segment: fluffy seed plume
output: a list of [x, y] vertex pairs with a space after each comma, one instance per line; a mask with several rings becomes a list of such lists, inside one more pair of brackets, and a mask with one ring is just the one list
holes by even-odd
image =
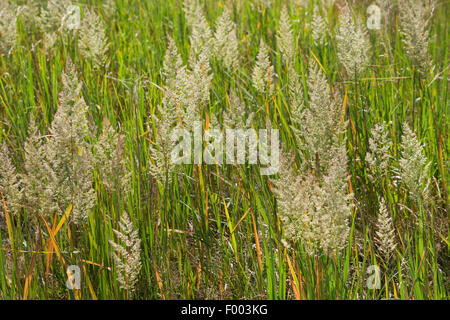
[[173, 173], [176, 167], [172, 160], [172, 152], [176, 144], [176, 142], [171, 139], [172, 130], [174, 126], [175, 119], [175, 115], [173, 111], [167, 107], [163, 108], [159, 107], [159, 116], [153, 115], [152, 118], [154, 119], [156, 128], [155, 145], [150, 145], [150, 156], [152, 160], [150, 164], [150, 173], [159, 181], [164, 185], [166, 185], [171, 182]]
[[122, 216], [119, 223], [119, 230], [112, 229], [118, 240], [117, 242], [110, 240], [108, 241], [114, 250], [112, 253], [116, 271], [116, 278], [121, 288], [125, 290], [130, 294], [132, 293], [138, 280], [139, 273], [141, 269], [141, 259], [140, 255], [141, 251], [140, 246], [141, 241], [139, 238], [138, 230], [135, 229], [127, 213], [123, 212]]
[[400, 14], [400, 29], [403, 36], [403, 40], [407, 54], [418, 72], [424, 77], [426, 77], [428, 72], [432, 71], [433, 67], [429, 53], [429, 34], [430, 36], [429, 26], [430, 20], [434, 9], [432, 0], [430, 7], [426, 7], [423, 0], [407, 0], [405, 3], [399, 6]]
[[290, 65], [288, 69], [289, 79], [288, 85], [289, 93], [289, 100], [291, 105], [292, 119], [291, 117], [293, 123], [299, 126], [301, 125], [301, 121], [304, 108], [304, 89], [302, 84], [300, 75], [296, 71], [293, 65]]
[[89, 9], [85, 9], [83, 19], [81, 23], [78, 41], [78, 47], [82, 55], [87, 59], [92, 61], [94, 68], [99, 68], [105, 66], [107, 55], [108, 45], [105, 33], [105, 26], [103, 20], [93, 11]]
[[80, 95], [81, 85], [78, 81], [73, 63], [69, 60], [66, 65], [66, 70], [62, 75], [63, 88], [59, 96], [60, 103], [50, 128], [51, 138], [47, 144], [46, 153], [51, 167], [57, 179], [56, 183], [53, 187], [55, 192], [60, 209], [64, 210], [71, 204], [73, 205], [71, 216], [76, 224], [84, 222], [87, 218], [90, 210], [95, 205], [95, 194], [92, 184], [92, 156], [89, 144], [85, 141], [89, 133], [87, 117], [88, 106]]
[[[0, 150], [0, 208], [3, 213], [3, 210], [8, 210], [8, 212], [15, 214], [19, 211], [21, 203], [22, 195], [20, 188], [20, 180], [15, 167], [10, 157], [8, 147], [4, 141]], [[6, 204], [6, 207], [3, 205]]]
[[191, 125], [195, 121], [201, 119], [203, 110], [207, 107], [210, 100], [210, 91], [213, 75], [210, 64], [208, 51], [206, 49], [201, 51], [198, 57], [191, 61], [191, 68], [185, 81], [183, 86], [184, 88], [184, 92], [183, 96], [185, 97], [184, 104], [186, 112], [183, 119], [186, 125]]
[[406, 122], [403, 125], [403, 130], [401, 146], [401, 158], [399, 159], [400, 171], [400, 175], [412, 198], [417, 201], [424, 200], [427, 196], [429, 181], [427, 174], [430, 164], [423, 153], [423, 147], [417, 139], [415, 133], [411, 130]]
[[200, 5], [195, 5], [195, 19], [187, 24], [192, 29], [191, 34], [189, 38], [191, 45], [191, 60], [202, 52], [203, 53], [207, 53], [208, 57], [211, 53], [212, 40], [213, 38], [211, 29], [207, 20]]
[[214, 44], [213, 48], [215, 57], [222, 62], [225, 67], [230, 70], [238, 70], [239, 66], [239, 42], [236, 35], [236, 29], [234, 24], [227, 9], [224, 9], [223, 13], [219, 19], [218, 19], [216, 31], [214, 35]]
[[279, 179], [273, 181], [275, 187], [274, 192], [277, 199], [277, 210], [284, 227], [286, 239], [300, 240], [309, 254], [316, 255], [321, 250], [331, 255], [346, 246], [349, 232], [348, 221], [351, 211], [350, 199], [352, 195], [348, 194], [346, 184], [346, 159], [345, 148], [340, 147], [327, 174], [319, 178], [310, 172], [297, 175], [292, 168], [294, 156], [281, 156], [281, 166], [279, 172]]
[[387, 176], [387, 172], [389, 168], [389, 164], [390, 156], [389, 151], [392, 144], [389, 138], [387, 129], [385, 124], [384, 123], [380, 124], [375, 124], [371, 131], [371, 138], [369, 138], [369, 149], [366, 155], [366, 161], [368, 165], [369, 171], [368, 176], [371, 181], [375, 183], [375, 182], [380, 181], [380, 179]]
[[243, 118], [246, 113], [246, 106], [236, 94], [232, 89], [229, 96], [229, 108], [224, 114], [224, 118], [223, 123], [226, 128], [234, 129], [235, 128], [240, 129], [249, 128], [254, 117], [254, 113], [249, 114], [246, 121], [243, 120]]
[[49, 0], [46, 7], [41, 8], [41, 12], [39, 20], [40, 20], [42, 29], [46, 32], [62, 30], [64, 18], [67, 13], [67, 10], [72, 4], [71, 0]]
[[95, 147], [96, 151], [95, 159], [100, 178], [107, 191], [113, 193], [113, 192], [126, 194], [130, 187], [130, 173], [125, 170], [124, 151], [124, 136], [116, 132], [115, 130], [106, 117], [103, 122], [103, 129], [101, 134]]
[[192, 28], [192, 27], [196, 22], [196, 13], [197, 9], [199, 6], [198, 0], [184, 0], [183, 3], [183, 9], [187, 26]]
[[17, 15], [15, 6], [10, 4], [7, 2], [2, 2], [0, 5], [0, 53], [4, 55], [8, 55], [15, 46], [16, 44], [18, 34], [17, 33]]
[[252, 81], [253, 85], [260, 94], [271, 96], [273, 92], [273, 84], [274, 68], [271, 64], [269, 54], [269, 50], [261, 38], [260, 47], [258, 53], [252, 75]]
[[388, 264], [396, 247], [395, 238], [395, 233], [393, 223], [385, 203], [383, 199], [380, 202], [380, 207], [377, 219], [377, 232], [376, 230], [378, 249], [381, 253], [385, 263]]
[[289, 19], [289, 15], [288, 11], [286, 7], [284, 7], [281, 12], [278, 27], [276, 38], [277, 40], [277, 45], [284, 61], [293, 64], [296, 53], [296, 45], [295, 40], [292, 29], [292, 26]]
[[354, 79], [362, 74], [362, 73], [369, 64], [370, 42], [366, 33], [361, 24], [354, 21], [351, 13], [349, 9], [345, 8], [339, 17], [340, 25], [336, 36], [338, 52], [338, 58], [345, 68], [347, 74], [350, 79]]
[[56, 200], [56, 192], [57, 178], [54, 172], [48, 163], [46, 155], [46, 148], [45, 141], [40, 132], [36, 123], [33, 115], [31, 115], [27, 135], [28, 137], [24, 147], [25, 157], [24, 168], [24, 172], [21, 176], [21, 183], [24, 189], [24, 202], [26, 206], [28, 215], [31, 219], [39, 220], [41, 216], [48, 220], [53, 217], [54, 213], [58, 212], [58, 208]]
[[321, 16], [319, 12], [318, 7], [315, 7], [314, 10], [311, 23], [311, 36], [316, 46], [322, 46], [325, 44], [326, 36], [328, 31], [327, 26], [325, 19]]
[[183, 106], [187, 98], [185, 87], [188, 82], [187, 77], [188, 79], [186, 68], [183, 64], [182, 58], [178, 51], [174, 39], [168, 36], [168, 45], [165, 56], [162, 73], [165, 81], [165, 90], [163, 98], [163, 105], [172, 108], [176, 108], [181, 111], [181, 106]]
[[296, 137], [299, 148], [303, 151], [308, 151], [311, 166], [317, 171], [324, 170], [330, 164], [336, 150], [335, 146], [340, 136], [344, 131], [347, 123], [343, 121], [343, 110], [340, 97], [337, 93], [333, 97], [324, 73], [314, 59], [310, 60], [308, 85], [309, 103], [309, 108], [305, 108], [302, 114], [300, 127], [301, 131], [301, 135]]

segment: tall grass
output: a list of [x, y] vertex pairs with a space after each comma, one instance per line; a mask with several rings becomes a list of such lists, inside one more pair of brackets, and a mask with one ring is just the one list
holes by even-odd
[[[6, 143], [18, 172], [23, 173], [24, 149], [30, 116], [34, 116], [41, 132], [47, 135], [58, 106], [62, 73], [69, 58], [74, 62], [82, 87], [81, 93], [88, 106], [89, 121], [98, 139], [104, 117], [125, 137], [126, 171], [131, 174], [129, 191], [125, 194], [106, 191], [95, 169], [93, 180], [97, 201], [86, 222], [75, 228], [70, 218], [71, 205], [47, 220], [40, 216], [37, 229], [26, 206], [21, 206], [17, 215], [13, 213], [3, 194], [0, 218], [0, 299], [389, 299], [448, 299], [450, 268], [448, 197], [449, 166], [448, 113], [448, 1], [438, 1], [430, 27], [431, 40], [429, 50], [435, 69], [425, 77], [416, 72], [402, 42], [403, 37], [398, 28], [398, 9], [394, 8], [381, 30], [370, 30], [371, 51], [370, 64], [357, 79], [347, 79], [344, 68], [338, 60], [336, 38], [339, 4], [320, 10], [329, 26], [324, 45], [314, 45], [310, 28], [315, 1], [305, 1], [306, 7], [292, 5], [291, 1], [272, 1], [268, 9], [256, 0], [226, 1], [205, 0], [200, 3], [212, 27], [226, 6], [231, 8], [231, 19], [235, 22], [240, 46], [241, 68], [233, 74], [215, 59], [211, 60], [213, 76], [209, 105], [203, 112], [203, 123], [214, 113], [221, 123], [223, 112], [229, 108], [228, 97], [231, 88], [256, 115], [255, 127], [269, 119], [279, 129], [282, 143], [288, 149], [297, 150], [291, 124], [291, 109], [288, 90], [288, 69], [276, 45], [276, 32], [281, 9], [287, 6], [297, 44], [294, 67], [306, 89], [308, 64], [310, 58], [318, 61], [333, 90], [342, 94], [347, 124], [348, 189], [353, 194], [349, 236], [346, 248], [333, 256], [322, 252], [310, 255], [300, 241], [285, 240], [270, 177], [261, 175], [258, 166], [182, 165], [169, 184], [160, 183], [150, 174], [151, 148], [155, 143], [156, 123], [149, 117], [157, 112], [163, 96], [164, 80], [161, 73], [169, 35], [173, 38], [186, 64], [189, 58], [190, 42], [182, 2], [175, 0], [158, 1], [114, 0], [114, 14], [105, 9], [102, 1], [77, 1], [83, 12], [87, 7], [99, 14], [105, 23], [108, 46], [107, 63], [99, 67], [80, 53], [76, 34], [61, 33], [54, 48], [45, 50], [42, 44], [42, 31], [31, 27], [19, 16], [17, 23], [18, 41], [10, 53], [0, 56], [0, 144]], [[402, 123], [408, 123], [424, 147], [424, 154], [431, 164], [426, 176], [430, 180], [428, 201], [414, 201], [395, 171], [401, 156]], [[110, 243], [124, 211], [128, 213], [132, 223], [139, 232], [142, 265], [134, 291], [120, 289]], [[384, 179], [370, 180], [365, 159], [373, 126], [383, 122], [388, 124], [388, 135], [391, 140], [392, 168]], [[273, 96], [261, 95], [252, 85], [252, 72], [261, 40], [270, 48], [269, 55], [277, 76]], [[379, 197], [383, 197], [395, 227], [396, 248], [390, 261], [385, 263], [377, 246], [377, 224]], [[82, 274], [80, 290], [67, 290], [67, 269], [68, 265], [79, 265]], [[371, 265], [379, 265], [381, 282], [378, 288], [367, 285], [372, 272]], [[353, 8], [357, 16], [364, 17], [369, 1], [354, 1]], [[304, 155], [297, 154], [297, 167]]]

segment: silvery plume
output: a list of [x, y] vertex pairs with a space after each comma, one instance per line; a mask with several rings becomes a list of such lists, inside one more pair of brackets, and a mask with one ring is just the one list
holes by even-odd
[[42, 29], [46, 32], [50, 32], [63, 31], [65, 18], [72, 5], [72, 0], [48, 0], [46, 5], [41, 8], [39, 19]]
[[191, 54], [190, 58], [191, 60], [202, 52], [207, 53], [208, 57], [211, 55], [212, 48], [212, 42], [213, 38], [211, 29], [200, 5], [195, 5], [195, 19], [188, 24], [188, 26], [191, 30], [191, 34], [189, 37], [191, 48], [190, 52]]
[[399, 160], [400, 170], [400, 176], [413, 199], [419, 202], [424, 200], [427, 198], [429, 182], [427, 173], [431, 163], [427, 159], [423, 152], [423, 147], [416, 137], [415, 133], [411, 130], [406, 122], [404, 122], [403, 127], [402, 141], [400, 146], [401, 152], [400, 151], [401, 157]]
[[107, 118], [103, 119], [103, 127], [102, 132], [95, 146], [96, 153], [95, 156], [97, 170], [98, 170], [101, 182], [108, 192], [115, 193], [121, 193], [126, 194], [130, 189], [130, 183], [131, 173], [126, 170], [124, 151], [124, 136], [116, 132], [116, 131]]
[[46, 154], [46, 138], [40, 133], [33, 114], [30, 117], [26, 140], [24, 148], [25, 157], [24, 166], [24, 171], [21, 175], [21, 181], [24, 191], [24, 202], [28, 216], [36, 221], [42, 217], [48, 221], [52, 219], [54, 214], [59, 211], [56, 199], [56, 187], [58, 178], [48, 162]]
[[317, 255], [320, 250], [331, 255], [345, 247], [348, 241], [349, 230], [348, 221], [351, 214], [351, 207], [350, 200], [352, 195], [347, 192], [346, 177], [347, 160], [344, 146], [338, 148], [327, 173], [319, 177], [311, 171], [297, 174], [293, 167], [295, 163], [293, 155], [282, 154], [278, 180], [272, 180], [274, 184], [274, 192], [277, 199], [277, 211], [283, 224], [286, 238], [290, 240], [299, 240], [310, 255]]
[[172, 174], [176, 168], [176, 166], [172, 158], [172, 152], [176, 145], [176, 141], [172, 140], [171, 134], [172, 135], [176, 120], [176, 116], [174, 110], [165, 105], [164, 107], [158, 106], [159, 115], [153, 114], [152, 117], [155, 123], [156, 132], [155, 133], [155, 138], [153, 142], [149, 147], [151, 160], [150, 165], [150, 172], [161, 184], [165, 186], [172, 181]]
[[116, 278], [121, 288], [125, 290], [130, 294], [133, 292], [141, 269], [141, 259], [140, 255], [141, 251], [140, 247], [141, 241], [139, 238], [138, 230], [135, 229], [127, 213], [124, 211], [120, 220], [118, 230], [112, 229], [117, 238], [117, 243], [110, 239], [108, 243], [112, 246], [113, 250], [112, 254], [116, 271]]
[[14, 47], [15, 47], [18, 35], [17, 30], [17, 16], [16, 7], [13, 5], [3, 1], [0, 4], [0, 53], [4, 55], [8, 55]]
[[288, 85], [289, 98], [291, 113], [291, 120], [293, 124], [291, 127], [295, 133], [298, 138], [302, 134], [298, 131], [302, 121], [305, 106], [304, 95], [304, 89], [302, 84], [300, 75], [298, 74], [293, 65], [289, 65], [288, 70], [288, 74], [289, 78]]
[[269, 54], [269, 49], [261, 38], [259, 50], [256, 58], [256, 62], [252, 74], [252, 83], [255, 88], [260, 94], [270, 96], [272, 95], [274, 87], [273, 81], [274, 73], [274, 68], [271, 64]]
[[276, 37], [278, 49], [279, 49], [283, 59], [286, 63], [293, 64], [296, 54], [296, 40], [294, 36], [291, 23], [289, 19], [289, 14], [287, 8], [283, 7], [280, 15]]
[[168, 45], [164, 59], [162, 73], [165, 84], [164, 86], [163, 105], [177, 109], [179, 113], [181, 113], [181, 109], [186, 103], [188, 97], [188, 93], [185, 89], [185, 87], [188, 82], [188, 76], [186, 67], [183, 63], [181, 55], [179, 53], [173, 38], [169, 36], [168, 39]]
[[349, 8], [344, 8], [340, 15], [339, 20], [340, 24], [336, 35], [337, 45], [337, 53], [339, 60], [343, 65], [347, 73], [349, 79], [355, 79], [360, 76], [369, 64], [371, 44], [364, 28], [361, 23], [354, 21]]
[[434, 1], [430, 1], [430, 6], [426, 6], [423, 0], [407, 0], [406, 3], [399, 5], [400, 15], [400, 31], [403, 36], [403, 42], [406, 49], [406, 53], [421, 76], [426, 77], [428, 73], [433, 70], [433, 66], [428, 49], [429, 45], [430, 32], [429, 28], [431, 16], [434, 9]]
[[239, 42], [237, 38], [236, 32], [236, 28], [227, 9], [225, 9], [222, 14], [219, 18], [217, 22], [216, 32], [214, 34], [213, 44], [213, 48], [214, 56], [220, 61], [221, 61], [226, 68], [231, 71], [239, 71], [239, 61], [240, 57], [239, 48]]
[[199, 0], [184, 0], [183, 3], [183, 8], [186, 24], [187, 26], [191, 28], [196, 22], [197, 17], [196, 15], [197, 9], [199, 6]]
[[380, 124], [375, 124], [371, 131], [371, 136], [369, 139], [369, 149], [366, 155], [365, 159], [368, 166], [369, 171], [368, 176], [370, 180], [374, 183], [387, 176], [389, 168], [389, 162], [391, 157], [389, 153], [392, 143], [389, 137], [389, 133], [385, 124], [386, 123]]
[[183, 86], [185, 100], [183, 102], [185, 110], [185, 113], [182, 120], [186, 125], [188, 127], [192, 125], [194, 121], [201, 121], [203, 110], [208, 106], [210, 99], [210, 91], [213, 74], [211, 69], [208, 49], [204, 48], [197, 57], [192, 58], [190, 62], [191, 64]]
[[81, 23], [78, 40], [78, 47], [82, 55], [87, 59], [92, 61], [94, 68], [99, 68], [105, 66], [107, 58], [107, 51], [109, 46], [105, 32], [105, 26], [103, 20], [92, 10], [86, 8], [84, 11], [84, 16]]
[[202, 112], [208, 105], [210, 98], [210, 89], [213, 76], [210, 63], [209, 49], [205, 47], [196, 55], [191, 54], [190, 61], [190, 69], [184, 66], [180, 55], [172, 38], [169, 37], [167, 49], [162, 72], [165, 80], [163, 100], [163, 107], [174, 114], [178, 114], [183, 125], [188, 128], [192, 126], [194, 122], [202, 120]]
[[311, 58], [310, 61], [308, 83], [309, 107], [305, 108], [301, 115], [299, 136], [296, 136], [297, 141], [300, 151], [309, 152], [309, 165], [317, 171], [325, 170], [331, 163], [336, 151], [336, 144], [346, 127], [341, 99], [337, 91], [332, 95], [327, 79], [317, 62]]
[[224, 119], [223, 118], [224, 127], [231, 129], [243, 129], [250, 128], [252, 121], [254, 117], [254, 112], [247, 114], [247, 120], [243, 121], [246, 114], [247, 109], [244, 102], [237, 96], [234, 90], [231, 90], [228, 101], [228, 107], [223, 115]]
[[90, 210], [95, 204], [96, 196], [92, 184], [92, 166], [93, 160], [89, 145], [86, 139], [89, 134], [87, 115], [88, 108], [81, 94], [81, 84], [78, 80], [75, 67], [69, 59], [66, 64], [66, 71], [62, 73], [63, 88], [59, 95], [59, 104], [50, 129], [50, 138], [46, 147], [46, 153], [50, 166], [56, 177], [53, 187], [59, 207], [62, 211], [72, 205], [71, 217], [76, 224], [86, 221]]
[[394, 252], [396, 247], [395, 236], [395, 231], [392, 219], [386, 206], [384, 199], [381, 199], [379, 202], [380, 207], [377, 218], [377, 226], [376, 237], [378, 250], [381, 252], [384, 262], [388, 264]]
[[6, 142], [3, 143], [0, 150], [0, 209], [2, 214], [5, 209], [10, 213], [14, 214], [18, 213], [22, 204], [22, 191], [20, 185], [20, 179], [15, 167], [10, 157], [10, 153], [7, 146]]
[[324, 18], [321, 15], [317, 6], [315, 6], [313, 14], [311, 24], [311, 36], [316, 46], [322, 46], [326, 44], [326, 37], [328, 30], [328, 25]]

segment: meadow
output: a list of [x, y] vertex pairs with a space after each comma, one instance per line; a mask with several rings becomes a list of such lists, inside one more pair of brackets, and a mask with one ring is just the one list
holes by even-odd
[[[0, 299], [378, 299], [448, 299], [450, 291], [449, 169], [448, 36], [449, 0], [360, 0], [226, 0], [79, 0], [0, 0]], [[191, 129], [198, 122], [203, 133], [214, 127], [221, 133], [228, 128], [279, 129], [279, 170], [273, 175], [262, 174], [262, 159], [257, 164], [195, 163], [175, 164], [170, 155], [176, 144], [170, 138], [173, 128]]]

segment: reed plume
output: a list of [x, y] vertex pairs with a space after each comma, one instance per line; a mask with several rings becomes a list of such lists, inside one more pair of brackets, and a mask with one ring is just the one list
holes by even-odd
[[0, 4], [0, 53], [3, 55], [9, 55], [11, 51], [16, 45], [18, 35], [17, 30], [17, 18], [16, 7], [13, 5], [3, 1]]
[[137, 229], [135, 229], [127, 213], [124, 211], [120, 220], [118, 229], [112, 229], [117, 238], [117, 243], [110, 239], [109, 242], [113, 249], [112, 254], [116, 270], [116, 279], [120, 286], [120, 288], [125, 290], [130, 294], [134, 291], [141, 268], [141, 259], [140, 255], [141, 251], [140, 246], [141, 242]]
[[58, 210], [56, 199], [56, 190], [57, 178], [55, 173], [49, 164], [46, 154], [46, 140], [41, 134], [36, 123], [34, 116], [30, 115], [27, 137], [24, 148], [25, 157], [24, 166], [24, 172], [21, 176], [21, 181], [24, 191], [24, 202], [26, 206], [28, 217], [37, 221], [42, 217], [49, 221]]
[[377, 230], [376, 232], [378, 249], [381, 253], [385, 264], [389, 264], [389, 262], [394, 252], [396, 247], [395, 236], [395, 232], [391, 216], [390, 216], [384, 200], [382, 198], [379, 202], [380, 206], [377, 219]]
[[130, 172], [126, 171], [124, 152], [124, 141], [125, 137], [117, 132], [106, 117], [103, 121], [103, 129], [101, 134], [95, 147], [96, 151], [95, 159], [100, 178], [104, 186], [108, 192], [126, 194], [130, 188]]
[[66, 64], [66, 70], [62, 75], [63, 88], [59, 96], [59, 103], [57, 111], [51, 125], [50, 132], [51, 137], [46, 147], [46, 153], [50, 166], [56, 177], [56, 181], [52, 187], [56, 196], [59, 207], [63, 212], [71, 203], [73, 205], [71, 216], [76, 224], [86, 221], [89, 211], [95, 204], [95, 193], [92, 184], [92, 164], [93, 160], [89, 145], [86, 140], [89, 133], [87, 117], [88, 106], [80, 95], [82, 85], [78, 80], [75, 68], [72, 62], [69, 59]]
[[346, 123], [343, 119], [343, 111], [341, 99], [338, 93], [332, 94], [325, 75], [314, 59], [310, 59], [308, 86], [309, 103], [309, 107], [304, 109], [301, 117], [300, 136], [296, 137], [298, 145], [301, 151], [309, 153], [309, 163], [317, 171], [325, 170], [332, 161], [340, 135], [345, 131]]
[[252, 75], [252, 81], [253, 85], [257, 91], [261, 94], [271, 96], [273, 92], [274, 85], [273, 84], [274, 68], [271, 64], [269, 54], [269, 49], [261, 38], [260, 47], [258, 53]]
[[240, 59], [239, 54], [239, 42], [236, 33], [236, 28], [227, 9], [225, 9], [222, 14], [217, 23], [216, 31], [214, 35], [213, 44], [214, 56], [220, 61], [222, 61], [223, 65], [229, 70], [234, 71], [238, 71], [240, 63], [239, 62]]
[[416, 201], [426, 200], [428, 191], [429, 181], [427, 173], [431, 163], [426, 158], [423, 153], [423, 147], [416, 137], [415, 133], [410, 128], [406, 122], [404, 122], [403, 127], [402, 141], [400, 146], [401, 150], [401, 158], [399, 159], [400, 171], [400, 176], [411, 196]]
[[20, 187], [20, 179], [16, 169], [10, 157], [10, 154], [6, 142], [3, 142], [0, 152], [0, 207], [1, 211], [8, 210], [9, 213], [16, 214], [19, 212], [22, 202], [22, 191]]
[[351, 211], [350, 199], [352, 195], [347, 192], [346, 179], [346, 156], [345, 147], [340, 147], [334, 158], [327, 173], [320, 177], [308, 171], [298, 175], [292, 167], [294, 163], [294, 156], [285, 154], [281, 157], [281, 161], [278, 180], [272, 180], [274, 184], [274, 193], [277, 199], [277, 211], [283, 224], [286, 238], [290, 240], [300, 240], [309, 255], [318, 255], [321, 250], [331, 256], [346, 246], [348, 241], [349, 229], [348, 222]]
[[389, 151], [392, 145], [386, 125], [384, 123], [380, 124], [375, 124], [371, 131], [371, 138], [369, 138], [369, 149], [366, 155], [366, 159], [365, 159], [369, 169], [368, 176], [370, 180], [374, 183], [384, 178], [388, 175], [389, 164], [391, 157]]
[[366, 32], [363, 28], [361, 23], [353, 20], [352, 15], [349, 8], [344, 8], [344, 9], [339, 18], [340, 25], [336, 36], [338, 53], [337, 51], [338, 57], [345, 69], [350, 80], [351, 79], [355, 79], [361, 75], [369, 63], [371, 46]]
[[293, 64], [296, 53], [296, 43], [295, 38], [293, 33], [288, 11], [286, 7], [283, 7], [280, 16], [278, 24], [278, 28], [276, 36], [277, 44], [278, 47], [282, 56], [283, 60], [287, 63]]
[[426, 77], [428, 73], [433, 71], [433, 66], [429, 52], [429, 44], [430, 32], [429, 27], [432, 14], [434, 10], [434, 1], [430, 1], [430, 6], [427, 7], [424, 0], [407, 0], [405, 3], [399, 6], [400, 14], [400, 31], [403, 36], [403, 42], [405, 46], [406, 52], [412, 62], [413, 65], [422, 77]]
[[176, 167], [172, 159], [172, 152], [176, 145], [176, 141], [173, 141], [171, 135], [176, 120], [174, 112], [167, 106], [158, 108], [159, 116], [155, 114], [151, 116], [155, 123], [156, 133], [154, 146], [150, 145], [149, 149], [152, 161], [150, 164], [150, 174], [153, 176], [165, 186], [172, 181], [172, 173], [175, 171]]
[[109, 46], [105, 32], [105, 26], [103, 20], [91, 9], [87, 8], [84, 12], [84, 16], [80, 27], [78, 41], [77, 41], [80, 52], [84, 58], [92, 61], [94, 68], [100, 68], [105, 66], [107, 58], [107, 51]]
[[317, 6], [315, 6], [313, 14], [311, 24], [311, 36], [315, 45], [317, 46], [321, 46], [325, 45], [328, 28], [327, 22], [325, 20], [321, 15]]

